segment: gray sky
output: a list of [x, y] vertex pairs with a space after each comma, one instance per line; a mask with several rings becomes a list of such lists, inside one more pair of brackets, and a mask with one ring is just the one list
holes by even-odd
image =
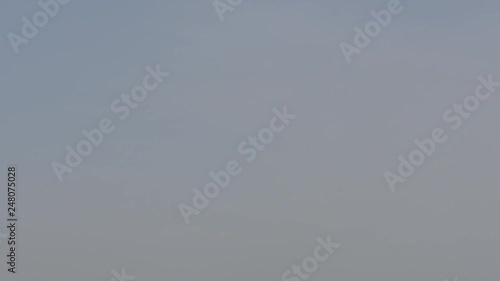
[[[494, 280], [500, 276], [498, 247], [500, 242], [499, 195], [500, 133], [498, 129], [500, 90], [485, 102], [455, 132], [442, 118], [445, 111], [474, 93], [480, 75], [500, 81], [499, 5], [497, 1], [401, 1], [404, 9], [348, 64], [339, 46], [342, 41], [353, 45], [354, 31], [373, 19], [369, 11], [386, 9], [388, 1], [253, 1], [245, 0], [220, 20], [211, 1], [72, 1], [64, 6], [16, 55], [7, 36], [10, 31], [21, 35], [22, 17], [31, 18], [40, 8], [36, 1], [6, 1], [0, 4], [0, 82], [2, 89], [0, 108], [0, 161], [3, 167], [15, 163], [19, 170], [19, 274], [11, 275], [5, 264], [6, 242], [0, 243], [0, 276], [17, 280], [111, 280], [111, 270], [125, 267], [140, 280], [280, 280], [283, 272], [313, 252], [317, 238], [330, 234], [341, 246], [308, 280], [453, 280]], [[392, 194], [384, 178], [384, 171], [397, 171], [399, 154], [406, 156], [416, 148], [413, 140], [429, 138], [434, 128], [443, 128], [449, 138]], [[176, 205], [191, 202], [194, 188], [202, 189], [211, 179], [207, 173], [224, 169], [229, 160], [237, 160], [243, 169], [200, 215], [191, 217], [192, 223], [186, 226]], [[59, 182], [50, 163], [64, 162], [67, 145], [74, 147], [85, 138], [80, 131], [97, 128], [101, 119], [111, 118], [116, 128], [74, 171]], [[158, 65], [171, 75], [122, 121], [110, 108], [111, 102], [140, 84], [148, 67]], [[286, 107], [297, 116], [250, 164], [237, 151], [239, 144], [269, 125], [274, 109]], [[6, 221], [6, 192], [1, 192], [0, 220]]]

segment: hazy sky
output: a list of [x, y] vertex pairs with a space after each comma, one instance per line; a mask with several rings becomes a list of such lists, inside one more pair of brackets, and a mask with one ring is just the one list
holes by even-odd
[[[342, 41], [353, 45], [354, 31], [373, 19], [369, 11], [386, 9], [388, 1], [343, 0], [279, 1], [245, 0], [220, 20], [211, 1], [70, 1], [16, 54], [6, 36], [10, 31], [21, 35], [22, 17], [30, 18], [41, 9], [36, 1], [3, 1], [0, 5], [0, 82], [2, 86], [0, 108], [0, 167], [15, 164], [19, 169], [19, 274], [11, 276], [5, 264], [6, 242], [0, 244], [2, 280], [86, 280], [107, 281], [113, 278], [110, 270], [126, 267], [138, 280], [280, 280], [283, 272], [313, 252], [317, 238], [330, 234], [342, 246], [308, 280], [417, 280], [440, 281], [458, 276], [459, 280], [491, 281], [500, 277], [498, 265], [500, 240], [499, 144], [500, 88], [454, 132], [442, 118], [445, 111], [474, 93], [480, 75], [500, 82], [500, 41], [497, 35], [500, 22], [498, 0], [400, 1], [404, 9], [348, 64], [339, 46]], [[186, 227], [176, 206], [180, 203], [191, 203], [193, 187], [201, 189], [210, 179], [208, 172], [223, 170], [229, 160], [238, 160], [243, 171]], [[384, 179], [384, 171], [397, 172], [399, 154], [406, 156], [416, 148], [413, 140], [429, 138], [434, 128], [443, 128], [449, 138], [393, 194]], [[67, 145], [74, 147], [85, 138], [80, 131], [97, 128], [101, 119], [110, 117], [117, 128], [60, 183], [50, 163], [64, 161]], [[109, 108], [113, 101], [143, 82], [147, 66], [157, 66], [171, 74], [123, 121]], [[249, 164], [237, 149], [239, 144], [269, 125], [274, 109], [285, 107], [297, 117]], [[7, 199], [2, 191], [0, 220], [6, 222]]]

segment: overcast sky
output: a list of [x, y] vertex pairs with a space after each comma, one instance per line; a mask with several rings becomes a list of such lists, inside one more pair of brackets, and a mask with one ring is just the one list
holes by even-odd
[[[308, 280], [442, 281], [447, 279], [490, 281], [500, 277], [498, 265], [500, 240], [499, 202], [500, 132], [500, 88], [454, 131], [442, 114], [474, 93], [481, 75], [500, 82], [499, 3], [492, 0], [401, 1], [402, 11], [348, 63], [339, 46], [343, 42], [354, 44], [355, 26], [362, 28], [373, 19], [369, 11], [386, 9], [389, 1], [343, 0], [279, 1], [245, 0], [220, 20], [211, 0], [203, 1], [81, 1], [71, 0], [16, 53], [7, 36], [11, 32], [22, 35], [23, 17], [30, 19], [41, 9], [36, 1], [3, 1], [0, 5], [0, 96], [0, 166], [18, 165], [19, 273], [12, 276], [5, 265], [6, 242], [0, 243], [0, 279], [13, 280], [111, 280], [111, 270], [125, 267], [139, 280], [281, 280], [283, 272], [313, 253], [317, 238], [329, 235], [342, 246]], [[193, 188], [202, 189], [211, 179], [208, 172], [224, 170], [228, 161], [237, 160], [242, 169], [200, 215], [193, 215], [191, 224], [186, 225], [178, 209], [178, 203], [192, 204]], [[435, 127], [444, 129], [448, 139], [392, 193], [384, 177], [385, 171], [397, 172], [399, 154], [407, 158], [418, 139], [430, 138]], [[84, 137], [81, 130], [97, 129], [102, 118], [110, 118], [116, 128], [60, 183], [51, 164], [65, 161], [67, 145], [74, 148]], [[171, 73], [124, 121], [109, 108], [113, 101], [143, 82], [147, 66]], [[283, 109], [296, 116], [250, 164], [238, 151], [238, 145], [270, 124], [274, 108]], [[0, 219], [6, 222], [6, 192], [2, 192]]]

